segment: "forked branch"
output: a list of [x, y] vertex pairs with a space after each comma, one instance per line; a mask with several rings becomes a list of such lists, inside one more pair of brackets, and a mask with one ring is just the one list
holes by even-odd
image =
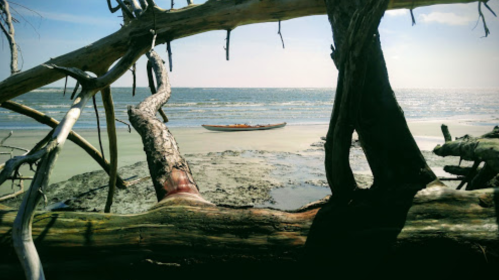
[[[59, 122], [51, 117], [40, 112], [34, 109], [24, 105], [11, 101], [6, 101], [0, 105], [0, 107], [7, 109], [26, 116], [31, 118], [35, 120], [52, 128], [56, 128], [59, 124]], [[85, 151], [89, 155], [109, 174], [110, 170], [109, 162], [105, 160], [100, 152], [90, 143], [77, 133], [72, 130], [69, 134], [68, 139], [77, 145]], [[127, 185], [125, 181], [118, 175], [117, 184], [118, 188], [124, 189]]]
[[13, 225], [12, 236], [15, 249], [17, 254], [24, 269], [27, 279], [45, 279], [43, 269], [36, 249], [32, 237], [31, 226], [35, 209], [40, 200], [44, 196], [43, 190], [48, 186], [51, 172], [53, 168], [58, 155], [87, 102], [91, 99], [96, 92], [107, 87], [118, 78], [123, 75], [138, 58], [143, 50], [140, 46], [134, 46], [110, 71], [98, 78], [90, 77], [87, 73], [75, 68], [60, 67], [55, 65], [45, 66], [50, 69], [55, 69], [76, 78], [83, 87], [82, 91], [76, 98], [68, 112], [59, 124], [54, 130], [47, 145], [46, 145], [37, 152], [20, 157], [6, 165], [2, 175], [6, 174], [7, 165], [12, 169], [20, 162], [35, 161], [40, 160], [33, 180], [27, 194], [25, 195]]

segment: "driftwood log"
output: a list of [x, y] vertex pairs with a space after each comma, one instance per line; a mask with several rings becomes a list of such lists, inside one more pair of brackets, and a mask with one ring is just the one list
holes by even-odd
[[[444, 170], [453, 174], [466, 176], [458, 188], [462, 187], [467, 183], [466, 189], [469, 190], [479, 189], [494, 186], [496, 182], [491, 182], [494, 178], [498, 176], [499, 170], [499, 128], [497, 125], [492, 131], [479, 137], [472, 137], [468, 135], [458, 138], [453, 141], [448, 141], [450, 135], [448, 131], [443, 135], [447, 133], [446, 142], [441, 146], [439, 145], [434, 148], [434, 153], [442, 157], [449, 156], [458, 156], [462, 159], [475, 162], [472, 167], [449, 166], [445, 166]], [[480, 163], [483, 163], [483, 167], [479, 168]]]
[[[33, 222], [33, 236], [49, 279], [73, 279], [77, 278], [108, 279], [125, 275], [149, 275], [166, 271], [184, 273], [195, 271], [211, 271], [215, 268], [221, 268], [228, 273], [231, 267], [257, 271], [271, 267], [275, 270], [283, 266], [295, 273], [312, 273], [301, 265], [305, 242], [319, 204], [293, 213], [266, 209], [235, 209], [219, 207], [196, 201], [172, 197], [146, 213], [135, 215], [116, 215], [99, 213], [37, 212]], [[468, 267], [461, 273], [499, 266], [498, 217], [499, 207], [499, 190], [489, 189], [466, 192], [440, 187], [432, 187], [421, 191], [416, 196], [406, 218], [404, 226], [386, 259], [389, 266], [398, 261], [407, 269], [408, 263], [422, 272], [433, 261], [451, 274], [459, 264], [468, 263]], [[12, 248], [11, 229], [17, 212], [13, 210], [0, 210], [0, 270], [5, 279], [22, 279], [23, 273]], [[380, 232], [390, 230], [379, 226], [376, 230]], [[363, 234], [375, 234], [374, 230]], [[95, 272], [108, 271], [103, 275]]]

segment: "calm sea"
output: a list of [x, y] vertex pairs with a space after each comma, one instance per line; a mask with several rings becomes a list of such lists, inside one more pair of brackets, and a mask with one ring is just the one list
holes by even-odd
[[[334, 97], [334, 89], [322, 88], [174, 88], [170, 101], [163, 107], [170, 120], [168, 127], [197, 127], [203, 124], [224, 124], [239, 123], [262, 124], [286, 122], [290, 125], [325, 124], [330, 118]], [[493, 89], [395, 89], [396, 96], [408, 120], [461, 119], [467, 119], [479, 121], [475, 124], [494, 125], [499, 124], [499, 88]], [[63, 96], [63, 88], [42, 88], [16, 98], [15, 101], [45, 113], [58, 120], [62, 118], [72, 103], [69, 99], [71, 89]], [[117, 119], [127, 120], [126, 107], [138, 103], [150, 94], [148, 88], [138, 88], [134, 98], [130, 88], [113, 88]], [[31, 119], [0, 108], [0, 129], [38, 129], [46, 127]], [[92, 104], [89, 102], [75, 128], [94, 128], [97, 123]], [[105, 114], [98, 94], [99, 113], [102, 118]], [[119, 122], [118, 127], [124, 127]]]

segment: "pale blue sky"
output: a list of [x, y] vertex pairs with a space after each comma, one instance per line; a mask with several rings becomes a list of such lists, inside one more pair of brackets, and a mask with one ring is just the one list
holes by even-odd
[[[330, 27], [326, 16], [313, 16], [281, 22], [286, 47], [283, 51], [277, 32], [277, 23], [258, 24], [238, 27], [231, 32], [231, 61], [225, 61], [224, 40], [226, 35], [224, 31], [213, 31], [173, 41], [173, 72], [170, 77], [173, 87], [335, 87], [337, 73], [329, 56], [332, 40]], [[396, 88], [405, 87], [413, 88], [442, 87], [499, 87], [499, 20], [483, 7], [491, 35], [487, 38], [482, 38], [484, 34], [481, 22], [473, 30], [478, 18], [477, 3], [462, 5], [440, 5], [415, 9], [416, 25], [412, 27], [409, 10], [399, 10], [388, 12], [383, 19], [380, 28], [382, 43], [392, 85]], [[14, 4], [10, 6], [20, 12], [35, 28], [25, 23], [16, 24], [16, 36], [23, 53], [25, 70], [58, 56], [89, 44], [120, 29], [118, 13], [110, 14], [105, 0], [70, 1], [66, 0], [41, 1], [37, 0], [11, 0], [39, 12], [43, 19]], [[6, 39], [0, 39], [0, 81], [8, 77], [10, 54]], [[138, 86], [146, 86], [145, 60], [141, 59], [138, 65]], [[126, 75], [116, 82], [114, 86], [131, 86], [131, 75]], [[490, 0], [489, 5], [499, 14], [499, 0]], [[169, 7], [171, 1], [157, 0], [157, 4], [165, 8]], [[167, 60], [164, 44], [155, 48]], [[63, 81], [58, 81], [55, 86], [63, 85]], [[205, 1], [193, 0], [197, 4]]]

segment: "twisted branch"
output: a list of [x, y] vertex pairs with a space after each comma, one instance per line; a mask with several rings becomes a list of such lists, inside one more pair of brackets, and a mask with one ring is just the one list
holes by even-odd
[[[60, 67], [55, 65], [45, 65], [50, 69], [55, 69], [66, 74], [70, 75], [80, 81], [83, 88], [81, 93], [77, 97], [68, 112], [53, 132], [48, 143], [39, 151], [21, 157], [15, 158], [7, 164], [5, 168], [0, 175], [6, 174], [5, 169], [11, 168], [20, 162], [35, 161], [40, 160], [36, 173], [27, 194], [25, 195], [13, 225], [12, 236], [13, 241], [16, 252], [24, 269], [27, 279], [45, 279], [43, 269], [37, 251], [33, 242], [31, 227], [35, 209], [41, 198], [44, 197], [43, 190], [48, 185], [51, 173], [58, 155], [87, 102], [99, 91], [109, 87], [109, 85], [126, 72], [129, 67], [139, 58], [144, 47], [139, 45], [132, 48], [110, 71], [98, 78], [92, 78], [87, 73], [75, 68]], [[110, 177], [116, 179], [116, 173], [111, 169]]]

